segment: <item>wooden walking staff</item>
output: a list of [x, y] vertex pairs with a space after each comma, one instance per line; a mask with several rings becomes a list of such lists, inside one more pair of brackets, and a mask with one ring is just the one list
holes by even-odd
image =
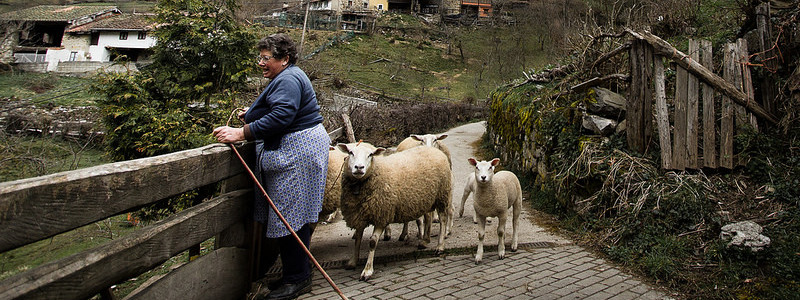
[[[321, 266], [296, 233], [277, 208], [274, 203], [268, 195], [263, 187], [236, 148], [231, 142], [229, 145], [247, 171], [250, 177], [255, 183], [265, 198], [272, 209], [276, 214], [287, 229], [303, 249], [306, 254], [323, 276], [337, 293], [343, 300], [349, 300], [333, 281]], [[232, 113], [228, 120], [228, 125], [232, 117], [240, 109], [236, 109]]]

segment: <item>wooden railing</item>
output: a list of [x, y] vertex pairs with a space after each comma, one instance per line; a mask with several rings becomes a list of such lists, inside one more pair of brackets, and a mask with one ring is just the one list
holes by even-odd
[[[252, 199], [252, 184], [244, 174], [244, 168], [227, 144], [215, 144], [199, 148], [148, 158], [120, 162], [22, 180], [0, 183], [0, 252], [11, 250], [101, 220], [201, 187], [221, 183], [221, 194], [126, 236], [62, 259], [50, 262], [0, 281], [0, 299], [85, 299], [101, 293], [103, 298], [116, 299], [108, 287], [137, 276], [160, 265], [171, 257], [198, 246], [202, 242], [215, 236], [215, 245], [213, 250], [183, 265], [157, 280], [149, 281], [127, 296], [126, 299], [241, 299], [249, 291], [252, 271], [249, 264], [252, 224], [248, 220]], [[247, 161], [251, 161], [254, 153], [252, 143], [237, 147]]]

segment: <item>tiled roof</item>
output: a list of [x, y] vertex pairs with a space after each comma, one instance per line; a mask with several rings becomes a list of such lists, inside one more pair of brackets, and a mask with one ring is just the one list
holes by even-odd
[[47, 5], [42, 5], [24, 9], [5, 13], [0, 15], [0, 20], [31, 21], [53, 21], [70, 22], [84, 17], [97, 15], [107, 12], [120, 12], [118, 8], [114, 6], [69, 6]]
[[135, 14], [123, 14], [109, 17], [71, 28], [66, 32], [74, 33], [95, 31], [104, 30], [152, 30], [154, 24], [147, 15]]

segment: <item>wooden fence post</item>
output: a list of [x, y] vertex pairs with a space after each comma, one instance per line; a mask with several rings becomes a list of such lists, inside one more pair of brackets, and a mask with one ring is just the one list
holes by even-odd
[[630, 51], [631, 77], [631, 81], [626, 111], [626, 119], [628, 124], [627, 135], [628, 148], [641, 153], [645, 152], [648, 144], [651, 138], [652, 124], [652, 119], [651, 115], [652, 107], [652, 88], [650, 84], [653, 74], [652, 68], [653, 63], [651, 46], [640, 40], [635, 40]]
[[[741, 38], [737, 40], [737, 44], [738, 48], [740, 61], [738, 65], [741, 69], [742, 92], [743, 92], [747, 95], [750, 100], [754, 99], [754, 91], [752, 82], [752, 78], [749, 66], [749, 54], [747, 42], [746, 40]], [[749, 111], [745, 117], [747, 122], [757, 131], [758, 128], [757, 118], [751, 113]]]
[[654, 89], [656, 117], [659, 135], [659, 142], [661, 151], [662, 169], [672, 169], [672, 146], [670, 134], [669, 114], [666, 102], [664, 64], [663, 57], [659, 55], [655, 55], [654, 62]]
[[[733, 139], [734, 123], [733, 118], [734, 104], [728, 96], [724, 95], [722, 99], [720, 130], [721, 137], [720, 144], [720, 166], [726, 168], [733, 169]], [[723, 76], [726, 81], [732, 82], [734, 77], [735, 63], [735, 50], [733, 44], [726, 44], [724, 49], [723, 66]]]
[[[715, 106], [714, 91], [712, 87], [704, 82], [701, 82], [702, 91], [703, 111], [703, 161], [705, 167], [714, 168], [718, 168], [716, 145], [716, 123]], [[701, 54], [701, 64], [708, 69], [713, 69], [712, 48], [712, 42], [703, 39], [700, 46]]]
[[[687, 72], [687, 105], [686, 109], [687, 117], [687, 138], [686, 142], [687, 152], [686, 168], [698, 169], [698, 129], [699, 123], [698, 119], [699, 109], [699, 81], [697, 77]], [[693, 39], [689, 39], [689, 48], [688, 50], [691, 58], [696, 61], [700, 61], [699, 43]]]
[[[770, 14], [770, 4], [767, 2], [759, 5], [756, 8], [757, 29], [759, 40], [758, 49], [761, 57], [761, 61], [764, 65], [765, 69], [770, 70], [776, 70], [779, 64], [776, 52], [773, 48], [774, 44], [771, 29]], [[777, 113], [775, 99], [778, 93], [777, 88], [778, 86], [775, 80], [770, 74], [766, 74], [760, 84], [761, 89], [762, 105], [766, 111], [772, 114]]]
[[688, 73], [686, 69], [680, 66], [677, 66], [675, 89], [674, 110], [673, 161], [673, 168], [680, 170], [684, 170], [686, 166], [687, 147], [686, 146], [688, 121], [687, 123], [688, 89]]

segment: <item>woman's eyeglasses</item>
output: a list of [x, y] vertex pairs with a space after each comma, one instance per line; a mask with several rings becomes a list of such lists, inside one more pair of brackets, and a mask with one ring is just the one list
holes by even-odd
[[274, 57], [275, 56], [262, 56], [260, 55], [256, 57], [257, 63], [265, 62]]

